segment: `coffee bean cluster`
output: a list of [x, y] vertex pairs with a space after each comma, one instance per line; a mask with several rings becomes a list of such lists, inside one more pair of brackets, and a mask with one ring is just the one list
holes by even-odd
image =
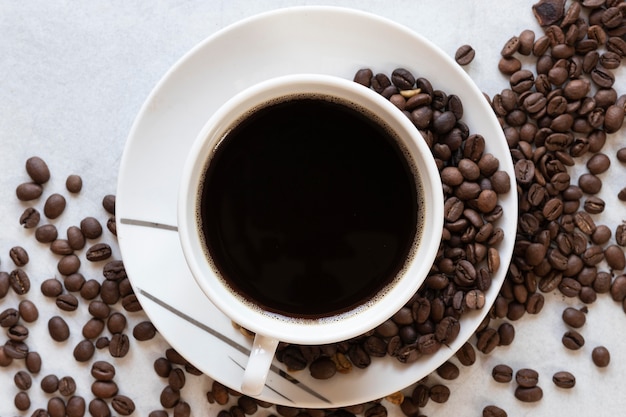
[[390, 356], [403, 363], [414, 363], [422, 357], [434, 354], [442, 346], [452, 343], [460, 332], [460, 319], [463, 313], [482, 309], [485, 304], [485, 292], [491, 287], [493, 274], [499, 269], [500, 261], [497, 247], [503, 236], [503, 230], [497, 225], [503, 211], [498, 202], [499, 194], [510, 192], [511, 180], [506, 172], [499, 169], [499, 160], [485, 150], [485, 140], [480, 134], [472, 133], [463, 120], [463, 105], [459, 97], [434, 88], [428, 79], [417, 77], [405, 68], [397, 68], [389, 75], [382, 73], [374, 74], [371, 69], [361, 69], [354, 75], [354, 81], [374, 90], [389, 100], [410, 119], [423, 136], [432, 152], [441, 175], [445, 201], [444, 212], [445, 225], [439, 251], [433, 266], [424, 284], [408, 303], [389, 319], [372, 331], [348, 341], [320, 346], [279, 345], [276, 358], [292, 370], [308, 369], [315, 379], [328, 379], [339, 373], [347, 373], [355, 368], [367, 368], [375, 358]]
[[[16, 372], [14, 382], [19, 391], [14, 398], [15, 408], [20, 411], [34, 410], [32, 415], [81, 417], [87, 412], [93, 416], [110, 416], [112, 408], [117, 415], [131, 415], [135, 409], [134, 401], [128, 396], [121, 394], [113, 378], [115, 371], [114, 365], [104, 361], [93, 362], [91, 371], [94, 379], [91, 390], [94, 397], [90, 400], [76, 394], [76, 383], [71, 375], [59, 376], [53, 374], [42, 376], [39, 381], [41, 391], [50, 395], [46, 404], [39, 407], [31, 403], [29, 393], [38, 378], [44, 357], [28, 347], [29, 324], [39, 320], [39, 309], [29, 297], [32, 290], [38, 286], [42, 294], [56, 306], [58, 313], [46, 318], [49, 338], [56, 343], [64, 343], [74, 331], [81, 331], [83, 339], [74, 346], [72, 354], [77, 363], [90, 363], [97, 349], [106, 350], [112, 359], [126, 357], [130, 347], [126, 314], [140, 311], [141, 307], [130, 285], [122, 261], [113, 259], [113, 250], [109, 244], [100, 241], [105, 231], [97, 218], [89, 216], [67, 229], [63, 237], [52, 220], [61, 217], [69, 202], [62, 193], [51, 193], [39, 208], [37, 205], [51, 176], [47, 163], [40, 157], [31, 157], [26, 161], [25, 170], [31, 181], [16, 186], [16, 195], [19, 200], [31, 205], [24, 210], [18, 222], [26, 229], [34, 229], [33, 236], [39, 244], [49, 246], [50, 252], [58, 259], [56, 276], [30, 279], [25, 267], [33, 261], [24, 247], [16, 245], [9, 250], [9, 256], [16, 268], [10, 272], [0, 271], [0, 299], [5, 298], [11, 289], [20, 299], [18, 306], [8, 306], [0, 312], [0, 326], [6, 329], [7, 339], [0, 347], [0, 366], [5, 367], [22, 361], [24, 369]], [[106, 195], [101, 203], [108, 216], [107, 229], [115, 238], [115, 195]], [[66, 319], [68, 315], [78, 310], [81, 304], [87, 305], [89, 316], [81, 329], [71, 328]], [[133, 335], [137, 341], [148, 340], [155, 336], [156, 330], [148, 320], [134, 326]], [[89, 262], [102, 264], [101, 278], [86, 279], [81, 272], [81, 260], [82, 256]], [[67, 178], [66, 187], [70, 194], [80, 193], [82, 187], [82, 178], [73, 173]]]

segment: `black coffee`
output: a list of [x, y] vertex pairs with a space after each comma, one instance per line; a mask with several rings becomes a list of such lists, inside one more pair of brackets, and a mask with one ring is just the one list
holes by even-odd
[[415, 170], [390, 132], [353, 107], [319, 97], [289, 99], [266, 106], [253, 112], [234, 127], [216, 148], [206, 171], [201, 191], [200, 212], [204, 237], [209, 257], [226, 282], [245, 298], [267, 310], [294, 317], [318, 318], [346, 311], [371, 299], [397, 276], [410, 256], [421, 221], [419, 196]]

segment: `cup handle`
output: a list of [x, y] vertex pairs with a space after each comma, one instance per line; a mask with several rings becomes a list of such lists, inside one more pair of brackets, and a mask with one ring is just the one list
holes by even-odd
[[262, 391], [266, 381], [270, 368], [273, 359], [279, 342], [277, 339], [257, 334], [256, 333], [254, 340], [252, 349], [245, 370], [241, 387], [242, 394], [253, 396], [259, 395]]

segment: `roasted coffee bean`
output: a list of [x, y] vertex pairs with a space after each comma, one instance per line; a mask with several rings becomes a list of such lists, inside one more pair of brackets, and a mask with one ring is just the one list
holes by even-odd
[[65, 185], [66, 185], [66, 189], [71, 193], [79, 193], [82, 189], [83, 182], [81, 177], [80, 176], [75, 174], [72, 174], [67, 177]]
[[163, 407], [167, 409], [172, 408], [180, 401], [180, 391], [174, 389], [168, 385], [161, 391], [160, 398], [160, 402]]
[[14, 398], [14, 404], [16, 408], [17, 409], [21, 411], [25, 411], [29, 409], [31, 407], [31, 403], [30, 398], [26, 392], [22, 391], [16, 394]]
[[115, 217], [112, 217], [108, 219], [106, 225], [107, 229], [115, 236], [117, 236], [117, 225]]
[[117, 333], [112, 336], [109, 346], [108, 345], [110, 356], [117, 358], [124, 357], [128, 353], [130, 346], [128, 336], [122, 333]]
[[58, 397], [53, 397], [48, 400], [47, 411], [50, 417], [66, 417], [66, 407], [65, 403], [62, 398]]
[[98, 280], [92, 279], [85, 281], [85, 282], [80, 289], [80, 294], [83, 299], [88, 300], [92, 300], [97, 297], [100, 293], [101, 285]]
[[107, 324], [107, 329], [113, 334], [119, 333], [123, 332], [126, 327], [127, 323], [126, 317], [122, 314], [118, 312], [114, 312], [108, 317]]
[[507, 383], [511, 381], [513, 376], [513, 371], [511, 367], [507, 365], [503, 364], [495, 365], [492, 371], [492, 376], [495, 381], [502, 383]]
[[112, 215], [115, 215], [116, 200], [116, 196], [111, 194], [109, 194], [104, 196], [102, 201], [102, 205], [106, 212]]
[[65, 376], [59, 379], [59, 384], [58, 389], [61, 395], [66, 396], [70, 396], [74, 394], [76, 390], [76, 383], [74, 379], [70, 376]]
[[101, 285], [100, 292], [100, 296], [103, 302], [110, 305], [114, 305], [119, 301], [120, 297], [119, 287], [116, 281], [105, 280]]
[[141, 311], [142, 307], [134, 293], [130, 293], [122, 298], [122, 305], [125, 310], [129, 312], [134, 312]]
[[64, 197], [58, 193], [54, 193], [49, 196], [46, 200], [44, 204], [43, 211], [45, 216], [50, 219], [56, 219], [62, 214], [65, 209], [66, 205], [66, 201]]
[[15, 293], [19, 295], [23, 295], [28, 293], [31, 285], [30, 280], [26, 272], [21, 269], [16, 269], [11, 272], [9, 278], [9, 282], [11, 287]]
[[86, 339], [78, 343], [74, 348], [73, 355], [76, 361], [81, 362], [85, 362], [90, 360], [93, 356], [95, 352], [95, 346], [90, 340]]
[[135, 404], [129, 397], [122, 395], [115, 395], [111, 400], [111, 407], [119, 414], [123, 416], [127, 416], [132, 414], [135, 410]]
[[574, 330], [570, 330], [565, 333], [562, 338], [562, 342], [565, 347], [571, 350], [577, 350], [584, 346], [585, 341], [583, 336], [578, 332]]
[[429, 395], [431, 400], [437, 403], [445, 403], [449, 398], [450, 394], [450, 390], [447, 386], [440, 384], [436, 384], [431, 387], [429, 391]]
[[67, 340], [69, 338], [70, 332], [69, 326], [67, 324], [64, 319], [58, 316], [53, 316], [48, 322], [48, 329], [49, 333], [53, 340], [60, 342]]
[[626, 201], [626, 187], [624, 187], [618, 192], [617, 196], [620, 201]]
[[41, 216], [38, 210], [32, 207], [27, 207], [24, 211], [20, 217], [20, 223], [24, 228], [28, 229], [36, 227], [39, 224]]
[[87, 217], [80, 221], [80, 229], [85, 237], [88, 239], [95, 239], [99, 238], [102, 234], [102, 227], [100, 223], [96, 218], [92, 217]]
[[415, 77], [411, 73], [411, 72], [403, 68], [398, 68], [392, 71], [391, 80], [392, 84], [396, 86], [400, 90], [408, 90], [412, 89], [415, 84]]
[[16, 246], [11, 248], [9, 252], [9, 256], [15, 265], [19, 267], [25, 266], [29, 261], [29, 256], [27, 252], [22, 246]]
[[98, 398], [94, 398], [89, 402], [88, 409], [89, 412], [92, 417], [110, 417], [111, 413], [110, 409], [107, 403], [102, 399]]
[[626, 297], [626, 275], [621, 275], [616, 277], [613, 281], [611, 285], [610, 291], [612, 299], [619, 302], [623, 301]]
[[597, 197], [592, 196], [587, 199], [584, 203], [583, 207], [586, 212], [592, 214], [599, 214], [603, 212], [605, 208], [605, 201]]
[[0, 326], [5, 328], [9, 328], [17, 324], [20, 317], [19, 312], [17, 309], [10, 307], [0, 312]]
[[74, 250], [70, 245], [68, 240], [64, 239], [57, 239], [50, 243], [50, 250], [54, 253], [58, 255], [67, 255], [71, 254], [75, 251]]
[[71, 294], [62, 294], [57, 297], [55, 302], [58, 308], [64, 311], [74, 311], [78, 308], [79, 302], [75, 296]]
[[[149, 413], [149, 417], [168, 417], [168, 413], [164, 410], [154, 410]], [[222, 410], [218, 413], [218, 417], [231, 417], [231, 415], [228, 411], [224, 410]]]
[[607, 367], [610, 362], [610, 354], [607, 348], [603, 346], [597, 346], [592, 351], [592, 360], [594, 364], [598, 367]]
[[153, 324], [149, 321], [142, 321], [136, 325], [133, 329], [133, 335], [136, 340], [140, 341], [144, 341], [152, 339], [156, 334], [156, 329]]
[[488, 327], [477, 335], [478, 337], [476, 344], [477, 349], [483, 353], [487, 354], [489, 353], [498, 346], [500, 342], [500, 338], [497, 330], [490, 327]]
[[335, 375], [337, 371], [336, 365], [330, 358], [326, 357], [320, 357], [312, 362], [309, 366], [309, 370], [312, 377], [316, 379], [328, 379]]
[[539, 375], [535, 370], [527, 368], [522, 368], [517, 371], [515, 375], [515, 379], [517, 384], [522, 387], [529, 388], [536, 386], [538, 382]]
[[118, 388], [117, 384], [113, 381], [94, 381], [91, 386], [91, 391], [95, 396], [99, 398], [106, 399], [114, 397], [118, 392]]
[[517, 399], [523, 402], [536, 402], [542, 399], [543, 395], [543, 390], [539, 386], [535, 386], [527, 388], [526, 387], [518, 386], [515, 390], [514, 394]]
[[604, 130], [608, 133], [614, 133], [618, 131], [622, 126], [624, 121], [625, 111], [624, 106], [610, 105], [606, 110], [604, 118]]
[[16, 324], [12, 326], [7, 330], [7, 335], [9, 339], [15, 341], [22, 342], [28, 338], [29, 332], [27, 328], [20, 324]]
[[84, 276], [80, 273], [74, 273], [64, 278], [64, 286], [67, 291], [73, 292], [77, 292], [81, 290], [85, 282]]
[[485, 407], [484, 406], [482, 413], [482, 417], [506, 417], [508, 416], [506, 412], [501, 408], [494, 405], [489, 405]]
[[16, 387], [21, 390], [25, 391], [29, 389], [32, 385], [32, 378], [29, 373], [28, 373], [24, 371], [18, 371], [14, 376], [14, 382]]
[[32, 374], [37, 374], [41, 369], [42, 362], [41, 357], [37, 352], [31, 351], [27, 353], [25, 360], [25, 364], [28, 371]]
[[553, 383], [560, 388], [565, 388], [569, 389], [574, 387], [576, 382], [575, 376], [571, 373], [566, 371], [559, 371], [554, 374], [552, 378]]
[[9, 357], [13, 359], [21, 360], [26, 358], [29, 352], [28, 346], [23, 342], [11, 340], [9, 339], [4, 345], [4, 354]]
[[76, 254], [71, 254], [62, 257], [57, 264], [57, 268], [60, 273], [67, 276], [75, 273], [79, 270], [81, 263], [80, 259]]
[[626, 266], [626, 258], [623, 250], [620, 246], [616, 245], [608, 245], [604, 250], [604, 258], [609, 266], [613, 270], [623, 270]]
[[586, 320], [586, 316], [584, 312], [580, 310], [571, 307], [567, 307], [562, 314], [562, 318], [565, 323], [571, 327], [576, 328], [580, 328], [585, 324]]
[[81, 417], [85, 415], [86, 405], [84, 398], [79, 396], [71, 396], [67, 401], [66, 407], [66, 411], [67, 417]]
[[460, 371], [458, 367], [450, 361], [446, 361], [436, 369], [436, 373], [443, 379], [448, 380], [453, 380], [459, 377]]
[[97, 349], [101, 349], [108, 348], [110, 344], [110, 340], [108, 337], [104, 336], [103, 336], [101, 337], [100, 337], [96, 340], [95, 345]]
[[35, 183], [39, 184], [43, 184], [48, 182], [51, 176], [50, 171], [45, 161], [41, 158], [37, 156], [34, 156], [27, 159], [25, 164], [26, 172]]
[[42, 390], [46, 393], [52, 394], [58, 390], [59, 382], [59, 380], [57, 376], [53, 374], [50, 374], [42, 378], [40, 385]]
[[583, 174], [579, 177], [578, 181], [578, 185], [585, 193], [590, 194], [595, 194], [599, 193], [602, 187], [602, 181], [595, 175], [587, 173], [588, 174]]
[[118, 281], [128, 277], [127, 276], [123, 263], [123, 261], [119, 260], [114, 260], [106, 263], [103, 269], [103, 274], [107, 280]]
[[115, 368], [111, 363], [104, 361], [97, 361], [92, 364], [91, 371], [91, 375], [98, 381], [112, 381], [116, 373]]
[[34, 200], [38, 198], [42, 195], [43, 191], [43, 187], [37, 183], [31, 182], [26, 183], [19, 184], [16, 190], [16, 197], [21, 201], [30, 201]]
[[597, 153], [588, 160], [586, 166], [590, 173], [596, 175], [606, 172], [610, 166], [610, 160], [606, 154], [601, 153]]
[[86, 255], [87, 260], [93, 262], [102, 261], [107, 259], [111, 257], [112, 253], [112, 250], [109, 244], [103, 243], [97, 243], [92, 246], [87, 250]]
[[171, 370], [168, 377], [168, 382], [171, 387], [177, 390], [181, 390], [184, 386], [186, 381], [185, 375], [183, 370], [179, 368], [176, 368]]
[[354, 81], [366, 87], [370, 87], [371, 85], [371, 81], [373, 77], [373, 73], [371, 69], [367, 68], [363, 68], [363, 69], [358, 70], [355, 75], [353, 81]]
[[54, 278], [50, 278], [43, 281], [41, 285], [41, 290], [42, 294], [48, 297], [56, 297], [63, 292], [63, 284], [58, 279]]
[[67, 230], [67, 240], [70, 247], [74, 250], [79, 250], [83, 249], [86, 243], [84, 234], [79, 227], [75, 226], [70, 226]]
[[471, 45], [465, 45], [460, 46], [456, 51], [454, 58], [457, 63], [462, 66], [470, 64], [473, 60], [475, 56], [475, 51]]
[[89, 303], [88, 310], [91, 315], [96, 318], [103, 320], [108, 318], [111, 311], [110, 306], [103, 302], [98, 300], [94, 300]]

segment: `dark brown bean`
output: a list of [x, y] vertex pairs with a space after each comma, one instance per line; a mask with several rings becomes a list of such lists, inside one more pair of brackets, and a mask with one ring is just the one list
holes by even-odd
[[135, 410], [135, 403], [129, 397], [122, 395], [115, 395], [111, 400], [111, 405], [114, 410], [119, 414], [123, 416], [127, 416], [132, 414]]
[[109, 346], [109, 352], [112, 357], [118, 358], [126, 356], [129, 350], [130, 346], [129, 340], [127, 335], [121, 333], [117, 333], [112, 336]]
[[65, 209], [66, 205], [66, 201], [64, 197], [58, 193], [54, 193], [49, 196], [46, 200], [44, 204], [43, 211], [45, 216], [50, 219], [56, 219], [62, 214]]
[[65, 376], [59, 379], [59, 384], [58, 388], [61, 395], [66, 396], [70, 396], [74, 394], [76, 390], [76, 383], [74, 379], [70, 376]]
[[94, 398], [89, 402], [88, 409], [89, 412], [92, 417], [110, 417], [111, 415], [110, 409], [107, 403], [102, 399], [98, 398]]
[[36, 227], [39, 223], [41, 217], [39, 211], [32, 207], [27, 207], [24, 211], [20, 217], [20, 223], [24, 228], [28, 229]]
[[43, 187], [37, 183], [31, 182], [23, 183], [17, 186], [16, 191], [16, 197], [21, 201], [30, 201], [34, 200], [38, 198], [42, 195], [43, 191]]
[[599, 367], [607, 367], [610, 362], [610, 354], [607, 348], [603, 346], [597, 346], [592, 351], [592, 360], [595, 365]]
[[466, 44], [459, 47], [455, 53], [455, 61], [460, 65], [466, 65], [470, 64], [473, 60], [475, 56], [475, 51], [471, 45]]
[[96, 218], [92, 217], [85, 217], [80, 223], [80, 229], [85, 237], [88, 239], [95, 239], [99, 238], [102, 234], [102, 227], [100, 223]]
[[35, 183], [39, 184], [43, 184], [48, 182], [51, 176], [50, 171], [45, 161], [41, 158], [37, 156], [34, 156], [27, 159], [25, 164], [26, 172]]
[[511, 381], [513, 377], [513, 371], [511, 367], [507, 365], [503, 364], [495, 365], [492, 371], [492, 376], [495, 381], [502, 383], [507, 383]]
[[13, 262], [17, 267], [21, 267], [26, 265], [29, 261], [29, 256], [27, 252], [23, 247], [19, 246], [13, 246], [9, 251], [9, 256]]
[[488, 405], [483, 408], [482, 415], [482, 417], [508, 417], [507, 413], [501, 408], [497, 406], [493, 405]]
[[67, 340], [69, 338], [70, 332], [69, 326], [67, 324], [64, 319], [59, 316], [53, 316], [48, 323], [48, 329], [49, 333], [53, 340], [60, 342]]
[[106, 399], [114, 397], [118, 392], [118, 386], [114, 381], [110, 380], [111, 381], [97, 381], [93, 382], [91, 386], [91, 390], [94, 395], [99, 398]]
[[86, 404], [84, 398], [79, 396], [71, 396], [67, 401], [66, 407], [66, 411], [67, 417], [80, 417], [84, 416], [86, 408]]
[[27, 294], [30, 290], [31, 285], [30, 280], [27, 273], [21, 269], [16, 269], [11, 272], [9, 278], [9, 282], [11, 287], [16, 294], [21, 295]]
[[543, 390], [538, 386], [527, 388], [519, 386], [515, 391], [515, 397], [519, 400], [523, 402], [536, 402], [542, 399], [543, 395]]
[[560, 388], [565, 388], [567, 389], [575, 387], [576, 380], [575, 376], [571, 373], [567, 371], [559, 371], [554, 374], [552, 379], [555, 385]]
[[42, 390], [46, 393], [50, 394], [56, 392], [58, 389], [59, 384], [59, 380], [57, 376], [53, 374], [50, 374], [42, 378], [40, 385]]
[[41, 290], [42, 294], [48, 297], [56, 297], [63, 292], [63, 284], [58, 279], [54, 278], [50, 278], [43, 281], [41, 285]]
[[67, 177], [65, 185], [66, 185], [66, 189], [71, 193], [79, 193], [82, 189], [83, 184], [82, 179], [79, 175], [73, 174], [72, 174]]
[[70, 247], [74, 250], [79, 250], [83, 249], [86, 243], [85, 238], [81, 229], [76, 226], [70, 226], [67, 230], [67, 240]]
[[112, 250], [109, 244], [103, 243], [97, 243], [92, 246], [87, 250], [86, 255], [87, 260], [94, 262], [102, 261], [107, 259], [111, 257], [112, 253]]
[[73, 355], [76, 361], [81, 362], [86, 362], [90, 360], [93, 356], [95, 352], [95, 346], [90, 340], [86, 339], [79, 342], [74, 348]]
[[562, 342], [565, 347], [571, 350], [577, 350], [583, 347], [585, 342], [584, 338], [578, 331], [572, 330], [565, 333], [562, 338]]
[[149, 321], [144, 321], [137, 324], [133, 329], [133, 335], [136, 340], [140, 341], [144, 341], [149, 340], [155, 337], [156, 333], [156, 329], [153, 324]]

